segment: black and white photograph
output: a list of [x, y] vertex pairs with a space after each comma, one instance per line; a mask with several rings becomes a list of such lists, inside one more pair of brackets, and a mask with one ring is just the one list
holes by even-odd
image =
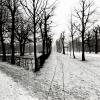
[[0, 0], [0, 100], [100, 100], [100, 0]]

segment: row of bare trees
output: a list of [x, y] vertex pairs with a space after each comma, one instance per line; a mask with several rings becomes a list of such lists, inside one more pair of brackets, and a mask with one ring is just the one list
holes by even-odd
[[[99, 47], [100, 41], [99, 43], [100, 37], [100, 26], [98, 25], [94, 27], [92, 28], [94, 29], [92, 29], [86, 33], [85, 38], [85, 44], [87, 45], [89, 53], [90, 53], [94, 50], [91, 50], [93, 47], [96, 55], [99, 51]], [[94, 44], [94, 45], [93, 46], [93, 44]]]
[[[50, 26], [52, 22], [51, 20], [50, 20], [53, 15], [53, 10], [54, 12], [55, 7], [54, 3], [51, 5], [50, 6], [48, 0], [32, 0], [31, 3], [33, 5], [28, 6], [27, 3], [28, 5], [27, 1], [28, 2], [27, 0], [23, 1], [21, 1], [21, 3], [24, 9], [27, 13], [27, 14], [30, 18], [30, 21], [33, 26], [31, 29], [31, 31], [33, 35], [34, 41], [33, 40], [34, 44], [34, 51], [35, 67], [35, 71], [39, 70], [38, 69], [38, 64], [37, 53], [36, 49], [37, 39], [37, 35], [40, 36], [42, 44], [42, 52], [44, 57], [46, 53], [47, 55], [51, 50], [51, 37], [50, 30], [51, 26]], [[36, 33], [40, 33], [40, 35], [38, 34]], [[34, 10], [31, 10], [32, 9]]]
[[[94, 2], [90, 0], [80, 0], [78, 8], [75, 8], [73, 13], [71, 14], [71, 18], [69, 30], [70, 30], [71, 37], [72, 41], [71, 39], [72, 43], [71, 42], [73, 51], [73, 56], [75, 59], [74, 48], [74, 39], [77, 37], [81, 37], [81, 43], [82, 57], [82, 61], [85, 61], [85, 37], [87, 33], [94, 24], [94, 23], [97, 21], [93, 18], [95, 14], [95, 10], [96, 11], [94, 6]], [[94, 32], [96, 33], [95, 29]]]
[[[98, 25], [94, 27], [90, 30], [88, 31], [87, 31], [84, 37], [84, 40], [85, 52], [90, 52], [88, 53], [95, 52], [96, 55], [99, 51], [100, 53], [100, 26]], [[82, 45], [81, 38], [80, 36], [75, 37], [75, 35], [73, 35], [74, 39], [72, 40], [71, 38], [71, 41], [67, 44], [70, 46], [66, 46], [70, 49], [69, 50], [71, 54], [71, 49], [74, 51], [72, 52], [77, 51], [75, 52], [79, 52], [83, 49], [80, 48], [82, 47], [81, 43]], [[74, 58], [75, 53], [72, 54], [74, 54], [73, 57]], [[73, 44], [72, 42], [73, 40]], [[71, 37], [72, 39], [72, 36]]]
[[15, 44], [18, 43], [19, 43], [20, 51], [20, 56], [23, 56], [25, 52], [25, 44], [31, 42], [33, 42], [34, 46], [34, 53], [35, 67], [35, 71], [39, 70], [38, 69], [38, 62], [37, 51], [37, 47], [38, 43], [42, 43], [42, 55], [46, 56], [45, 55], [50, 53], [51, 51], [52, 38], [51, 29], [52, 20], [51, 19], [53, 15], [53, 12], [55, 8], [55, 2], [52, 4], [49, 3], [49, 0], [0, 0], [0, 39], [2, 47], [3, 59], [3, 61], [6, 61], [6, 52], [5, 41], [8, 41], [8, 39], [11, 46], [11, 64], [15, 64]]
[[[9, 41], [11, 50], [11, 64], [14, 64], [15, 62], [15, 48], [14, 46], [16, 42], [26, 41], [25, 39], [27, 38], [28, 40], [28, 35], [26, 38], [26, 34], [29, 34], [25, 31], [27, 30], [27, 26], [26, 26], [24, 31], [22, 34], [22, 31], [25, 25], [23, 22], [25, 22], [25, 19], [21, 17], [23, 17], [23, 16], [19, 8], [21, 5], [19, 0], [0, 0], [0, 13], [1, 11], [0, 16], [0, 37], [2, 49], [3, 55], [3, 61], [6, 61], [6, 50], [5, 43]], [[25, 55], [21, 52], [19, 53], [22, 53], [19, 55]], [[23, 36], [22, 40], [18, 39], [22, 37]], [[21, 47], [22, 48], [20, 45], [20, 51], [21, 51]], [[19, 28], [20, 26], [20, 30]], [[20, 44], [22, 44], [21, 42]]]

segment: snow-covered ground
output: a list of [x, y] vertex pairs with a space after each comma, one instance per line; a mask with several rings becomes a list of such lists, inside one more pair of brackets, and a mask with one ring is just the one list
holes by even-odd
[[[44, 78], [52, 81], [53, 75], [54, 75], [54, 79], [53, 78], [52, 86], [50, 86], [50, 88], [55, 84], [59, 86], [60, 86], [60, 90], [57, 88], [55, 92], [58, 91], [60, 92], [62, 89], [62, 97], [60, 94], [60, 97], [56, 94], [55, 98], [56, 97], [61, 98], [61, 100], [65, 99], [66, 97], [66, 100], [100, 100], [100, 62], [99, 64], [100, 55], [92, 54], [90, 54], [86, 53], [86, 61], [84, 62], [81, 61], [81, 53], [76, 53], [76, 59], [74, 59], [68, 55], [61, 55], [63, 54], [53, 52], [51, 56], [51, 58], [49, 58], [45, 64], [43, 69], [41, 70], [42, 75], [40, 77], [42, 78], [46, 77]], [[54, 92], [54, 87], [50, 90]], [[47, 73], [44, 73], [45, 71]], [[45, 75], [43, 76], [42, 76], [43, 74]], [[54, 73], [55, 72], [55, 76]], [[56, 73], [55, 71], [56, 70]]]
[[[23, 94], [22, 97], [27, 96], [31, 97], [32, 99], [29, 100], [35, 100], [35, 98], [38, 98], [38, 100], [100, 100], [100, 62], [99, 64], [100, 55], [86, 53], [86, 61], [84, 62], [81, 61], [81, 53], [75, 53], [76, 55], [76, 59], [74, 59], [68, 55], [64, 55], [56, 52], [56, 48], [54, 47], [52, 52], [48, 60], [47, 59], [43, 67], [40, 72], [36, 73], [36, 74], [32, 72], [27, 71], [22, 68], [19, 68], [15, 66], [10, 65], [0, 62], [0, 70], [3, 72], [0, 72], [3, 75], [0, 75], [0, 89], [2, 85], [2, 87], [4, 87], [2, 90], [3, 91], [5, 90], [7, 92], [0, 92], [0, 95], [2, 95], [2, 97], [6, 95], [6, 97], [11, 94], [7, 91], [6, 90], [12, 91], [12, 93], [16, 93], [16, 94], [12, 96], [17, 97], [21, 94], [20, 93], [19, 91], [23, 91], [21, 93]], [[21, 100], [19, 99], [0, 99], [1, 100]], [[7, 83], [7, 81], [10, 82], [8, 83], [5, 88], [4, 86], [2, 83]], [[13, 89], [10, 89], [10, 84], [12, 84]], [[5, 77], [8, 80], [4, 80]], [[26, 100], [28, 99], [24, 99], [22, 100]], [[18, 88], [20, 89], [15, 89]]]
[[36, 97], [32, 98], [33, 97], [29, 96], [28, 92], [23, 88], [20, 86], [21, 85], [13, 81], [11, 77], [9, 77], [5, 74], [0, 71], [0, 100], [38, 100]]
[[38, 75], [38, 73], [34, 74], [36, 73], [31, 72], [28, 70], [23, 70], [25, 69], [12, 65], [14, 66], [7, 64], [9, 63], [6, 63], [0, 62], [0, 88], [2, 88], [2, 91], [0, 93], [1, 93], [0, 95], [3, 95], [0, 98], [0, 100], [47, 100], [45, 99], [46, 97], [46, 92], [44, 92], [48, 90], [45, 88], [45, 84], [44, 80], [41, 81], [36, 79], [36, 78]]

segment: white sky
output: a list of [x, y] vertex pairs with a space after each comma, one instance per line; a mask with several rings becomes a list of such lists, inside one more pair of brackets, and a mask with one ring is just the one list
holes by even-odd
[[[57, 26], [53, 28], [53, 33], [55, 33], [55, 38], [57, 38], [57, 37], [61, 32], [65, 30], [67, 35], [68, 35], [67, 31], [68, 33], [68, 24], [70, 19], [71, 11], [76, 5], [77, 7], [77, 5], [79, 2], [79, 0], [58, 0], [55, 11], [53, 19], [55, 24], [56, 26], [57, 24]], [[98, 9], [99, 7], [99, 14], [100, 12], [100, 0], [94, 0], [95, 5]], [[99, 17], [100, 19], [100, 16]]]

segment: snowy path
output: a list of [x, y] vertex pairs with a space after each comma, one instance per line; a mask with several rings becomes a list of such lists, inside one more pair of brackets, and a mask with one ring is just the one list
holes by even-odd
[[5, 74], [0, 71], [0, 100], [39, 100], [35, 98], [33, 98], [30, 96], [29, 95], [27, 91], [18, 84], [12, 80], [13, 79], [9, 77]]
[[[62, 100], [64, 99], [69, 100], [100, 100], [100, 65], [99, 60], [100, 56], [88, 55], [86, 55], [86, 56], [88, 60], [89, 61], [83, 62], [82, 61], [78, 59], [80, 58], [74, 59], [69, 56], [65, 55], [64, 55], [54, 52], [53, 52], [49, 59], [46, 62], [43, 69], [41, 71], [41, 75], [39, 76], [41, 80], [49, 80], [49, 95], [53, 94], [53, 97], [52, 97], [54, 100], [58, 98], [59, 100], [59, 97]], [[64, 74], [63, 76], [62, 68], [63, 67]], [[80, 56], [77, 57], [81, 57], [81, 54]], [[63, 80], [64, 81], [64, 85], [63, 82]], [[56, 69], [56, 73], [55, 71]], [[55, 76], [54, 74], [55, 72]], [[63, 89], [64, 87], [64, 91]], [[60, 97], [59, 96], [60, 93]], [[64, 77], [64, 80], [63, 79]], [[57, 86], [59, 87], [56, 87]]]

